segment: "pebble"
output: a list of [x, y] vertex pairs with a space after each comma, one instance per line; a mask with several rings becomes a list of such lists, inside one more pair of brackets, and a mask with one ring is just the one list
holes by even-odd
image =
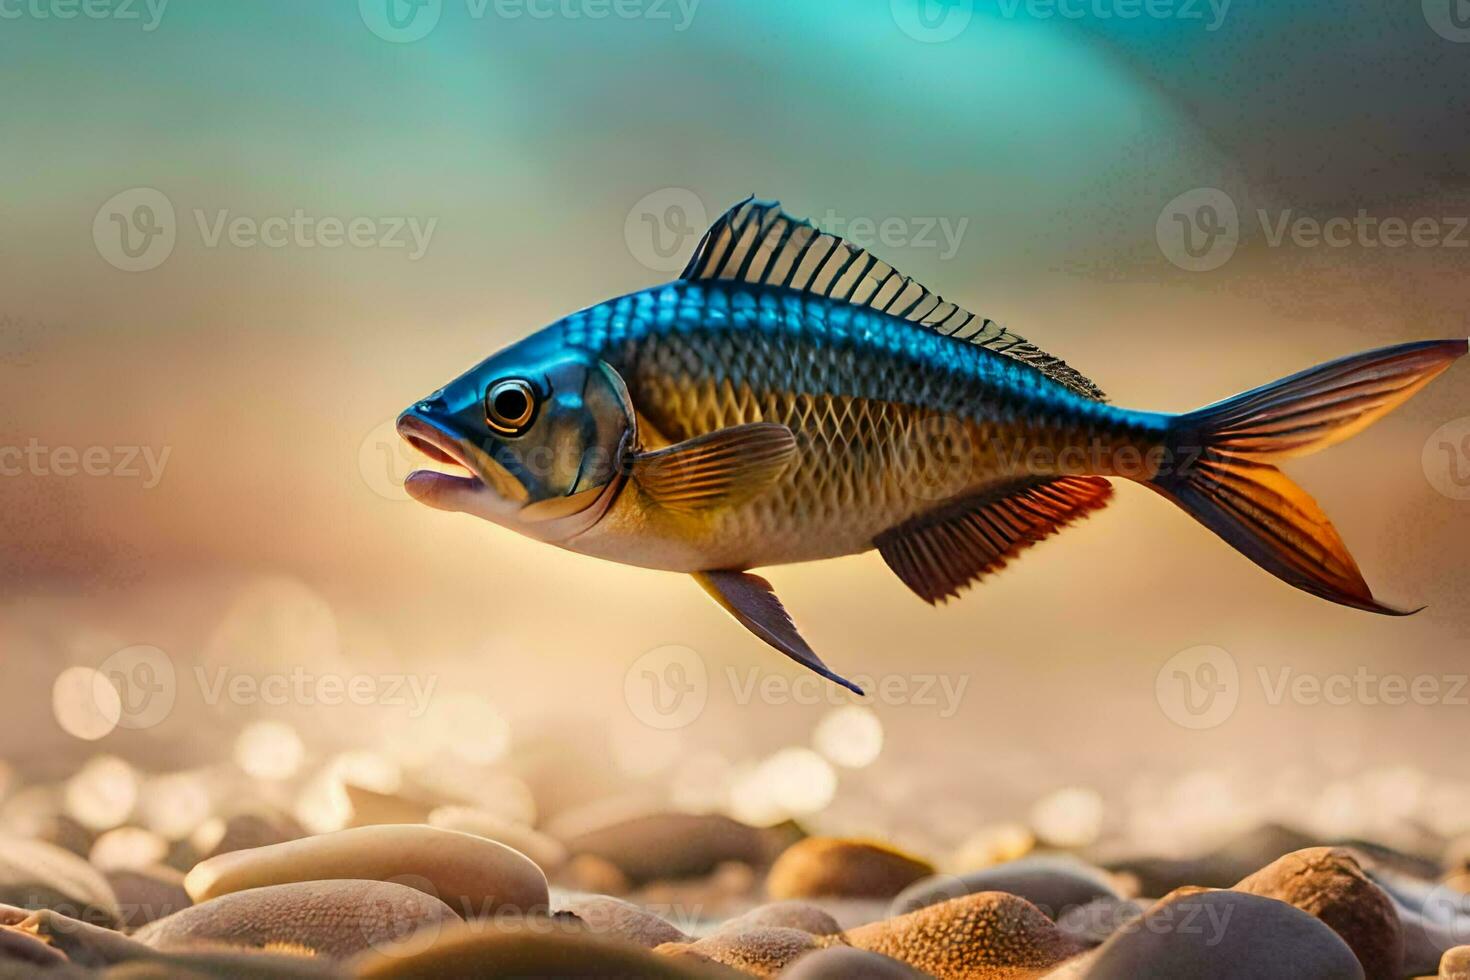
[[427, 822], [432, 809], [429, 805], [397, 795], [377, 792], [348, 782], [342, 784], [352, 810], [349, 826], [360, 827], [387, 824], [414, 824]]
[[0, 925], [0, 966], [13, 967], [20, 963], [41, 968], [46, 968], [67, 964], [66, 956], [34, 933], [14, 925]]
[[538, 865], [548, 876], [556, 873], [567, 861], [567, 848], [554, 838], [523, 825], [514, 823], [492, 813], [465, 806], [447, 806], [437, 808], [429, 814], [428, 821], [431, 825], [445, 829], [477, 835], [503, 844], [523, 853]]
[[970, 980], [974, 978], [1016, 978], [1037, 976], [1080, 951], [1080, 947], [1063, 935], [1049, 918], [1023, 898], [1000, 892], [986, 892], [963, 896], [849, 931], [846, 936], [854, 947], [886, 955], [943, 980]]
[[794, 844], [781, 854], [772, 867], [767, 878], [767, 891], [772, 899], [795, 899], [816, 897], [891, 898], [915, 882], [934, 874], [931, 864], [883, 845], [867, 841], [824, 837], [809, 837]]
[[605, 859], [589, 854], [571, 856], [556, 874], [555, 879], [558, 885], [572, 891], [616, 895], [625, 894], [632, 889], [632, 884], [618, 867]]
[[72, 852], [46, 842], [0, 834], [0, 903], [29, 909], [49, 908], [78, 919], [106, 926], [117, 926], [121, 920], [116, 898], [103, 875]]
[[1340, 935], [1357, 956], [1368, 980], [1398, 980], [1404, 956], [1404, 939], [1397, 911], [1391, 898], [1368, 877], [1349, 851], [1340, 847], [1313, 847], [1290, 853], [1240, 881], [1234, 890], [1284, 901], [1321, 920]]
[[795, 929], [817, 936], [835, 935], [843, 930], [831, 914], [818, 906], [798, 900], [787, 900], [758, 906], [727, 922], [722, 928], [742, 928], [754, 926], [770, 926]]
[[542, 871], [520, 852], [481, 837], [422, 825], [383, 825], [345, 830], [218, 856], [196, 866], [185, 879], [185, 887], [197, 903], [246, 889], [291, 882], [349, 879], [394, 881], [415, 887], [444, 902], [466, 918], [541, 911], [548, 909], [548, 886]]
[[1047, 855], [1027, 857], [960, 875], [937, 875], [917, 881], [898, 895], [893, 901], [893, 915], [902, 914], [942, 901], [978, 892], [997, 891], [1013, 894], [1026, 899], [1055, 921], [1068, 910], [1082, 907], [1099, 899], [1122, 899], [1104, 871], [1072, 857]]
[[107, 980], [231, 980], [289, 980], [319, 978], [346, 980], [350, 975], [333, 960], [281, 953], [229, 950], [185, 953], [156, 953], [148, 959], [136, 959], [109, 969], [105, 975]]
[[657, 879], [673, 879], [702, 876], [712, 871], [721, 863], [735, 861], [751, 865], [765, 865], [767, 858], [766, 837], [757, 829], [719, 814], [654, 813], [618, 820], [562, 838], [569, 854], [576, 855], [594, 855], [616, 866], [634, 885]]
[[35, 937], [62, 955], [66, 961], [80, 967], [99, 968], [152, 954], [149, 948], [113, 930], [74, 919], [48, 909], [29, 912], [8, 907], [0, 907], [0, 920]]
[[427, 949], [412, 956], [365, 954], [352, 963], [354, 976], [366, 980], [439, 980], [446, 977], [474, 977], [480, 980], [506, 980], [531, 977], [564, 978], [568, 980], [619, 977], [659, 980], [737, 980], [742, 975], [692, 956], [663, 956], [626, 942], [567, 929], [479, 928], [466, 925], [447, 931]]
[[117, 899], [123, 927], [129, 931], [188, 907], [194, 903], [184, 887], [184, 875], [176, 869], [162, 864], [138, 869], [125, 869], [107, 873], [106, 878]]
[[206, 859], [230, 852], [256, 848], [298, 839], [305, 835], [305, 830], [292, 818], [275, 810], [261, 809], [235, 813], [222, 821], [213, 834], [209, 833], [211, 824], [201, 828], [195, 833], [199, 839], [190, 840], [196, 851], [203, 854]]
[[655, 951], [664, 954], [675, 954], [687, 951], [710, 961], [759, 977], [774, 977], [788, 965], [804, 954], [844, 941], [841, 937], [818, 937], [797, 929], [768, 926], [750, 926], [743, 928], [726, 928], [690, 944], [675, 943], [661, 946]]
[[779, 975], [780, 980], [920, 980], [925, 976], [902, 962], [880, 954], [847, 946], [835, 946], [812, 952], [798, 958]]
[[691, 942], [691, 937], [655, 913], [627, 901], [604, 895], [581, 895], [570, 898], [561, 904], [559, 910], [574, 914], [591, 933], [615, 937], [651, 949], [665, 943]]
[[1438, 972], [1438, 977], [1442, 980], [1470, 980], [1470, 945], [1460, 945], [1446, 951], [1440, 961]]
[[1365, 976], [1355, 955], [1342, 939], [1321, 921], [1284, 902], [1235, 891], [1188, 889], [1165, 897], [1145, 914], [1139, 922], [1118, 931], [1102, 945], [1047, 975], [1047, 980], [1129, 980], [1145, 977], [1229, 980], [1247, 976], [1255, 980], [1360, 980]]
[[417, 889], [386, 881], [348, 880], [324, 880], [273, 885], [237, 891], [204, 902], [144, 926], [134, 938], [156, 949], [183, 950], [206, 942], [258, 949], [278, 944], [297, 945], [323, 957], [344, 958], [373, 949], [395, 951], [416, 950], [448, 926], [461, 923], [450, 907]]

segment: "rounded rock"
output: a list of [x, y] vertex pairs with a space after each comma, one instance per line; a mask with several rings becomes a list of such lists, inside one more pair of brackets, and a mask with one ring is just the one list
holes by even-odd
[[566, 847], [553, 838], [524, 825], [514, 823], [496, 815], [470, 807], [458, 806], [444, 806], [431, 811], [428, 821], [432, 826], [479, 836], [498, 842], [521, 852], [531, 859], [549, 875], [560, 869], [567, 859]]
[[353, 974], [363, 980], [437, 980], [444, 977], [471, 976], [485, 980], [532, 977], [584, 978], [635, 977], [651, 980], [694, 980], [732, 977], [729, 972], [691, 957], [659, 955], [629, 943], [588, 934], [581, 930], [505, 928], [480, 929], [463, 926], [447, 932], [425, 950], [410, 957], [369, 953], [353, 961]]
[[1439, 980], [1470, 980], [1470, 945], [1463, 945], [1454, 947], [1446, 951], [1440, 961], [1438, 972]]
[[1338, 847], [1311, 847], [1284, 856], [1235, 884], [1234, 890], [1286, 902], [1321, 920], [1341, 936], [1358, 958], [1368, 980], [1398, 980], [1404, 955], [1404, 939], [1398, 914], [1390, 897], [1369, 878], [1348, 850]]
[[258, 949], [279, 945], [298, 946], [322, 956], [342, 958], [377, 949], [402, 955], [427, 946], [445, 927], [462, 924], [449, 906], [415, 888], [386, 881], [348, 880], [322, 880], [273, 885], [232, 892], [146, 925], [134, 938], [158, 950], [186, 950], [206, 943]]
[[107, 873], [106, 878], [116, 897], [124, 928], [130, 931], [191, 906], [193, 902], [184, 887], [184, 874], [163, 864], [144, 868], [120, 870]]
[[82, 921], [112, 927], [120, 922], [116, 898], [103, 876], [78, 856], [57, 846], [40, 841], [0, 835], [0, 903], [30, 909], [48, 908]]
[[657, 879], [698, 877], [709, 873], [722, 863], [732, 860], [754, 865], [763, 865], [767, 859], [765, 838], [759, 830], [718, 814], [655, 813], [623, 819], [563, 837], [563, 841], [570, 855], [592, 855], [607, 861], [618, 868], [635, 884]]
[[1041, 911], [1022, 898], [1002, 892], [986, 892], [959, 897], [900, 916], [850, 930], [847, 935], [852, 946], [889, 956], [942, 980], [961, 980], [981, 976], [1004, 976], [1008, 972], [1037, 974], [1080, 952], [1080, 947], [1061, 933]]
[[719, 964], [760, 977], [774, 977], [789, 964], [805, 954], [844, 941], [839, 937], [818, 937], [797, 929], [763, 926], [755, 926], [741, 929], [724, 929], [688, 945], [676, 944], [660, 948], [659, 952], [672, 953], [686, 951]]
[[691, 938], [675, 926], [656, 914], [632, 903], [606, 895], [583, 895], [570, 898], [558, 910], [573, 913], [591, 933], [620, 939], [651, 949], [665, 943], [679, 943], [690, 942]]
[[1171, 895], [1156, 904], [1137, 922], [1119, 930], [1101, 946], [1048, 975], [1048, 980], [1134, 980], [1139, 977], [1187, 977], [1193, 980], [1230, 980], [1246, 976], [1261, 980], [1363, 980], [1363, 969], [1347, 944], [1323, 922], [1286, 903], [1256, 895], [1224, 890], [1203, 890]]
[[548, 905], [548, 887], [544, 873], [524, 855], [504, 845], [476, 836], [423, 825], [383, 825], [350, 829], [219, 856], [197, 865], [185, 878], [185, 887], [197, 903], [245, 889], [295, 882], [343, 879], [393, 881], [412, 886], [442, 901], [468, 919], [503, 914], [546, 912]]
[[797, 900], [787, 900], [765, 904], [753, 908], [727, 923], [720, 928], [741, 928], [753, 926], [769, 926], [796, 929], [817, 936], [835, 935], [843, 930], [831, 914], [815, 905]]
[[835, 946], [801, 956], [779, 975], [780, 980], [921, 980], [925, 975], [899, 961], [877, 953], [846, 946]]
[[915, 882], [933, 874], [934, 868], [926, 862], [875, 842], [822, 837], [809, 837], [794, 844], [781, 854], [772, 867], [767, 878], [767, 892], [774, 899], [795, 899], [821, 897], [859, 898], [891, 898]]
[[1047, 855], [1027, 857], [960, 875], [937, 875], [917, 881], [894, 898], [892, 913], [898, 915], [963, 895], [989, 891], [1007, 892], [1025, 899], [1056, 921], [1069, 910], [1083, 907], [1100, 899], [1122, 899], [1104, 871], [1072, 857]]

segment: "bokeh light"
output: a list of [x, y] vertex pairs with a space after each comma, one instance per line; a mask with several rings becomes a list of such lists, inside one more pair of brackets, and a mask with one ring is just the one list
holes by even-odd
[[65, 785], [65, 812], [84, 825], [95, 830], [106, 830], [123, 823], [132, 812], [137, 801], [139, 787], [137, 774], [129, 764], [113, 755], [96, 756], [86, 763]]
[[832, 763], [849, 768], [862, 768], [871, 764], [878, 758], [883, 746], [883, 727], [877, 716], [871, 709], [858, 705], [848, 705], [831, 710], [819, 722], [814, 732], [813, 741], [815, 748]]
[[76, 738], [93, 741], [103, 738], [115, 729], [121, 717], [122, 707], [119, 693], [109, 679], [94, 668], [75, 666], [64, 669], [57, 677], [52, 689], [52, 706], [55, 719], [62, 729]]
[[244, 772], [257, 778], [269, 780], [283, 780], [291, 778], [299, 771], [305, 756], [305, 746], [293, 726], [280, 721], [266, 720], [251, 723], [237, 736], [234, 755], [236, 762]]

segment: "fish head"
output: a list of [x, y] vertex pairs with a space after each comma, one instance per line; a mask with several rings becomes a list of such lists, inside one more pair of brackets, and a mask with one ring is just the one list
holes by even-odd
[[412, 498], [437, 509], [469, 513], [542, 541], [560, 542], [592, 526], [605, 512], [626, 477], [624, 459], [636, 437], [636, 418], [627, 388], [618, 372], [594, 353], [557, 343], [548, 334], [538, 334], [493, 356], [404, 411], [396, 421], [399, 434], [432, 460], [468, 471], [466, 476], [420, 469], [408, 476], [404, 486]]

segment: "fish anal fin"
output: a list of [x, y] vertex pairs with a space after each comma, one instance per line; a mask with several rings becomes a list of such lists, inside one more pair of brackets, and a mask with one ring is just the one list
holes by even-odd
[[830, 670], [815, 653], [800, 634], [790, 616], [765, 578], [746, 572], [722, 570], [693, 573], [693, 577], [710, 596], [752, 633], [788, 657], [820, 675], [860, 695], [864, 693], [857, 685]]
[[754, 498], [774, 485], [798, 455], [794, 433], [783, 424], [762, 422], [738, 425], [706, 433], [662, 449], [636, 454], [632, 461], [632, 475], [644, 493], [659, 506], [679, 513], [694, 513], [711, 508], [733, 505]]
[[937, 514], [918, 517], [883, 533], [874, 541], [886, 563], [913, 592], [930, 604], [958, 596], [961, 590], [1056, 531], [1106, 505], [1113, 490], [1108, 480], [1099, 477], [1066, 476], [1047, 479], [1030, 479], [955, 505]]
[[752, 196], [730, 208], [707, 231], [680, 277], [687, 281], [722, 280], [793, 289], [880, 311], [963, 342], [981, 346], [1022, 363], [1086, 399], [1106, 400], [1100, 388], [1077, 370], [989, 318], [979, 316], [943, 298], [859, 246], [782, 211], [779, 202], [755, 200]]

